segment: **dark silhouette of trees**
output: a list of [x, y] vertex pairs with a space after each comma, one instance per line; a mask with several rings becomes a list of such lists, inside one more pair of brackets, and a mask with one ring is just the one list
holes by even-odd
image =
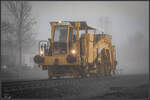
[[33, 40], [35, 34], [32, 29], [34, 24], [36, 24], [36, 21], [31, 16], [31, 11], [32, 7], [29, 3], [28, 1], [2, 1], [5, 2], [4, 5], [7, 10], [8, 10], [9, 14], [5, 15], [9, 17], [6, 22], [6, 20], [3, 21], [2, 19], [1, 26], [1, 30], [8, 34], [8, 38], [7, 39], [11, 41], [12, 39], [13, 41], [13, 39], [17, 41], [13, 46], [18, 52], [19, 62], [19, 66], [22, 66], [22, 51], [23, 47], [28, 47], [32, 46], [34, 42], [33, 43], [34, 38]]

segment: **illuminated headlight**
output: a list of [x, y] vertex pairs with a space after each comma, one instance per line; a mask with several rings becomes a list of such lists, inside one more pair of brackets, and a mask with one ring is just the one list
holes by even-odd
[[40, 51], [40, 55], [43, 55], [43, 51]]
[[60, 25], [62, 23], [60, 19], [58, 22]]
[[74, 49], [70, 52], [73, 54], [77, 53], [76, 52]]

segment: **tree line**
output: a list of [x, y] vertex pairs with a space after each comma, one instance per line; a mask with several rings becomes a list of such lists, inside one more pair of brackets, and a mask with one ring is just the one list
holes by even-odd
[[[1, 46], [1, 50], [4, 49], [5, 55], [2, 52], [1, 55], [4, 55], [0, 58], [2, 59], [2, 63], [6, 65], [11, 67], [14, 66], [22, 66], [22, 57], [23, 53], [22, 50], [26, 48], [30, 48], [34, 43], [34, 38], [36, 34], [33, 30], [33, 27], [36, 23], [35, 18], [32, 17], [32, 6], [29, 1], [3, 1], [1, 2], [3, 11], [5, 14], [1, 15], [5, 17], [2, 17], [1, 20], [1, 37], [3, 34], [3, 38], [1, 38], [2, 45]], [[5, 36], [5, 40], [4, 38]]]

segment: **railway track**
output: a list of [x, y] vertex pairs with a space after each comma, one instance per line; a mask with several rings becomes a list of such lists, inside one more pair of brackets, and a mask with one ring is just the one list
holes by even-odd
[[[83, 85], [79, 83], [81, 83], [85, 81], [90, 81], [90, 79], [93, 80], [90, 78], [86, 78], [82, 79], [78, 78], [79, 79], [75, 78], [77, 79], [66, 78], [68, 79], [52, 79], [48, 80], [50, 79], [36, 80], [28, 80], [24, 81], [26, 80], [14, 81], [2, 81], [1, 88], [2, 86], [2, 97], [6, 97], [19, 98], [17, 97], [21, 98], [26, 96], [25, 95], [27, 91], [28, 93], [31, 89], [32, 90], [36, 92], [39, 92], [40, 89], [50, 89], [45, 91], [53, 92], [57, 92], [59, 91], [57, 90], [62, 90], [62, 87], [66, 87], [67, 89], [67, 87], [71, 89], [71, 87], [75, 87], [79, 89], [81, 87], [77, 87], [80, 85], [78, 84]], [[34, 94], [33, 93], [32, 97], [37, 97]], [[74, 91], [76, 91], [78, 90], [74, 88]], [[29, 95], [26, 95], [27, 98], [28, 96]], [[29, 96], [30, 98], [31, 98], [31, 96]], [[60, 93], [56, 93], [58, 94]]]
[[[81, 88], [90, 85], [89, 83], [94, 83], [96, 86], [97, 82], [96, 84], [95, 80], [99, 80], [100, 83], [100, 80], [106, 80], [106, 76], [105, 78], [103, 77], [100, 78], [96, 77], [91, 77], [89, 78], [72, 78], [56, 79], [52, 79], [34, 80], [29, 80], [11, 81], [2, 81], [1, 87], [2, 89], [2, 97], [8, 97], [10, 96], [12, 98], [32, 98], [36, 97], [40, 98], [47, 97], [54, 97], [52, 96], [58, 97], [62, 95], [62, 93], [70, 95], [72, 95], [71, 92], [76, 95], [80, 93], [81, 92]], [[70, 90], [70, 93], [65, 93], [68, 92], [69, 92]], [[32, 95], [28, 94], [31, 93]]]
[[[139, 86], [143, 84], [147, 84], [147, 82], [145, 78], [145, 76], [138, 76], [134, 75], [136, 76], [122, 76], [104, 77], [96, 77], [69, 79], [55, 79], [47, 80], [49, 79], [37, 80], [29, 80], [11, 81], [2, 81], [1, 87], [2, 91], [2, 97], [5, 98], [63, 98], [73, 96], [78, 97], [87, 96], [91, 97], [103, 95], [104, 93], [117, 91], [124, 90], [129, 89], [127, 88], [135, 87]], [[145, 91], [147, 90], [142, 90]]]

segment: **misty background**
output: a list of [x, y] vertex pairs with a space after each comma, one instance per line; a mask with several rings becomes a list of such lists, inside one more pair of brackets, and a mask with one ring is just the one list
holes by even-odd
[[37, 37], [37, 39], [41, 39], [45, 40], [49, 38], [50, 36], [51, 29], [49, 23], [49, 22], [53, 21], [62, 20], [85, 21], [89, 24], [95, 26], [103, 28], [106, 34], [108, 34], [112, 35], [112, 41], [115, 46], [116, 46], [116, 50], [118, 63], [118, 68], [123, 69], [124, 73], [143, 73], [148, 72], [149, 52], [148, 44], [149, 38], [149, 3], [147, 2], [136, 2], [138, 1], [132, 2], [118, 2], [120, 1], [106, 2], [101, 1], [99, 2], [75, 2], [71, 1], [73, 2], [32, 2], [33, 6], [33, 12], [32, 14], [37, 18], [38, 22], [37, 26], [37, 30], [39, 33]]
[[[148, 73], [149, 71], [149, 15], [149, 2], [147, 1], [136, 1], [132, 2], [126, 1], [123, 2], [119, 1], [85, 1], [87, 2], [79, 1], [29, 1], [28, 3], [32, 8], [30, 12], [30, 14], [34, 19], [37, 22], [31, 27], [31, 31], [33, 31], [34, 35], [33, 37], [28, 44], [29, 44], [34, 41], [33, 45], [31, 46], [27, 46], [22, 50], [23, 56], [23, 63], [25, 64], [26, 60], [28, 60], [26, 56], [28, 56], [32, 55], [30, 62], [32, 64], [29, 66], [35, 66], [30, 69], [30, 73], [28, 70], [28, 74], [32, 74], [35, 73], [35, 76], [41, 77], [39, 76], [47, 77], [47, 71], [43, 71], [37, 67], [34, 63], [32, 59], [33, 56], [38, 53], [38, 41], [43, 40], [48, 40], [50, 37], [51, 28], [49, 22], [54, 21], [62, 20], [63, 21], [87, 21], [88, 24], [99, 27], [103, 29], [104, 29], [104, 33], [112, 35], [112, 43], [115, 45], [116, 49], [116, 54], [118, 63], [117, 68], [117, 69], [121, 71], [121, 74], [131, 74]], [[2, 21], [7, 22], [7, 18], [8, 16], [12, 17], [12, 14], [8, 14], [8, 12], [4, 6], [3, 7], [4, 3], [2, 3], [1, 18]], [[6, 51], [1, 48], [1, 55], [5, 54], [2, 51]], [[3, 33], [4, 35], [8, 32], [4, 31]], [[3, 39], [5, 38], [1, 38], [1, 42]]]

